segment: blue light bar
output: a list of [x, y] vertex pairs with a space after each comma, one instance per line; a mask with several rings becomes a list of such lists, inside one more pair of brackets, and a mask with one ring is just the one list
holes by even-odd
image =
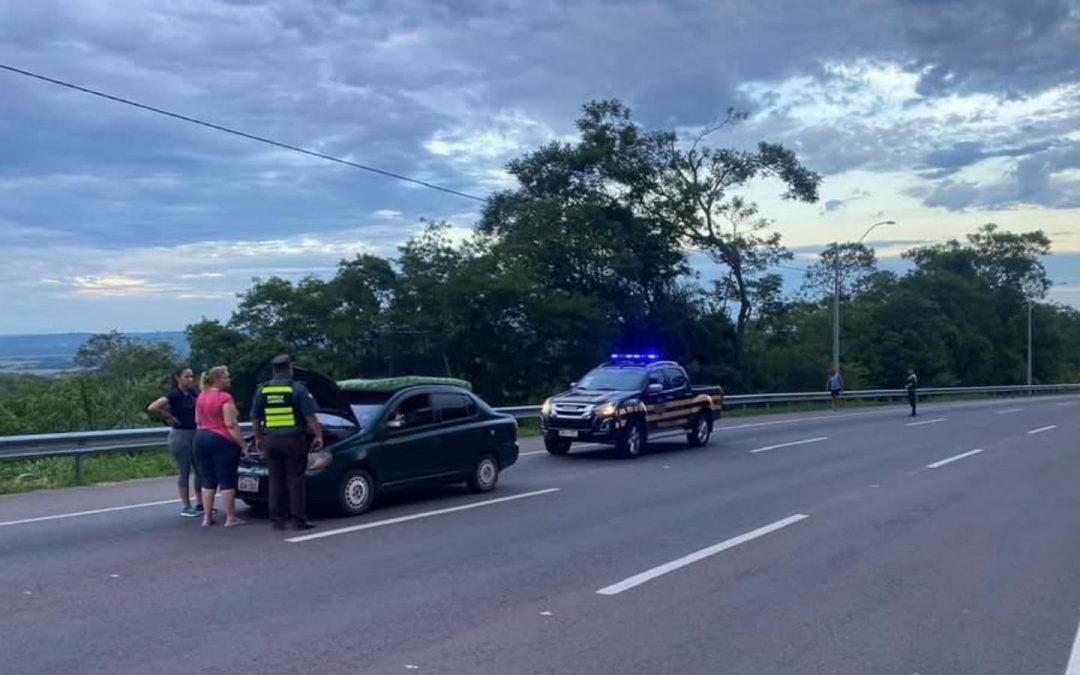
[[646, 361], [655, 361], [659, 359], [659, 355], [655, 353], [612, 353], [609, 357], [613, 360]]

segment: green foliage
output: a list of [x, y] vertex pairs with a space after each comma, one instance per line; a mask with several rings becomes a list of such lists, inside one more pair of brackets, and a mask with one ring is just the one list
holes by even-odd
[[[697, 382], [722, 385], [730, 392], [823, 390], [831, 354], [833, 276], [839, 263], [842, 278], [841, 365], [847, 388], [901, 387], [908, 368], [915, 368], [925, 386], [1017, 384], [1025, 379], [1027, 302], [1033, 302], [1035, 382], [1080, 380], [1080, 312], [1039, 302], [1050, 285], [1040, 259], [1050, 251], [1050, 240], [1039, 230], [1015, 234], [987, 224], [961, 241], [914, 249], [904, 255], [915, 267], [902, 276], [878, 270], [873, 250], [856, 244], [835, 244], [810, 271], [805, 297], [787, 300], [770, 266], [790, 256], [755, 205], [738, 194], [753, 181], [770, 180], [786, 199], [815, 202], [820, 179], [785, 148], [765, 143], [750, 151], [706, 147], [705, 140], [719, 128], [744, 118], [735, 113], [687, 144], [672, 132], [643, 130], [619, 101], [597, 101], [583, 107], [577, 142], [553, 142], [521, 156], [507, 166], [518, 187], [494, 194], [485, 204], [476, 230], [462, 242], [446, 223], [428, 222], [391, 259], [365, 254], [340, 262], [332, 278], [255, 279], [227, 322], [202, 320], [187, 327], [190, 366], [198, 373], [216, 365], [228, 365], [242, 416], [273, 355], [288, 351], [298, 364], [338, 379], [419, 375], [463, 378], [494, 405], [533, 404], [579, 377], [613, 350], [654, 348], [683, 363]], [[168, 344], [140, 343], [115, 332], [92, 337], [78, 353], [83, 372], [52, 377], [0, 376], [0, 433], [9, 434], [130, 427], [149, 424], [144, 407], [163, 393], [178, 356]], [[688, 264], [687, 250], [705, 251], [722, 270], [719, 282], [706, 288]]]

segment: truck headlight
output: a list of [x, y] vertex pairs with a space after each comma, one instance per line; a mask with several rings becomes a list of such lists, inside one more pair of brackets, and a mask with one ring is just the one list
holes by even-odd
[[540, 412], [542, 416], [546, 416], [550, 415], [551, 411], [551, 399], [546, 399], [541, 406]]
[[613, 402], [608, 403], [604, 404], [596, 409], [596, 414], [600, 416], [611, 416], [615, 414], [617, 410], [617, 404]]

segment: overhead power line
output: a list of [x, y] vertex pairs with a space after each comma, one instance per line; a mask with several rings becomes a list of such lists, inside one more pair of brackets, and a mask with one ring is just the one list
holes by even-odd
[[123, 104], [227, 133], [284, 149], [334, 162], [464, 198], [483, 202], [484, 198], [378, 168], [357, 163], [234, 129], [116, 96], [0, 63], [0, 69]]

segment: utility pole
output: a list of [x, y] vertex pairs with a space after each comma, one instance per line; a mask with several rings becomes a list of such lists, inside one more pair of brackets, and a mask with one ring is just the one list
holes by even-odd
[[[840, 287], [841, 283], [840, 268], [840, 251], [838, 242], [833, 242], [834, 256], [834, 292], [833, 315], [833, 367], [839, 372], [840, 318]], [[876, 223], [869, 228], [855, 244], [860, 244], [872, 230], [881, 225], [895, 225], [894, 221], [889, 220]]]
[[1027, 307], [1028, 311], [1027, 322], [1027, 384], [1029, 388], [1029, 396], [1032, 383], [1032, 303], [1030, 298], [1028, 298]]
[[838, 371], [839, 369], [839, 331], [840, 333], [839, 318], [840, 288], [840, 272], [839, 249], [838, 245], [835, 241], [833, 245], [834, 251], [834, 292], [833, 315], [833, 343], [832, 347], [833, 353], [833, 368]]

